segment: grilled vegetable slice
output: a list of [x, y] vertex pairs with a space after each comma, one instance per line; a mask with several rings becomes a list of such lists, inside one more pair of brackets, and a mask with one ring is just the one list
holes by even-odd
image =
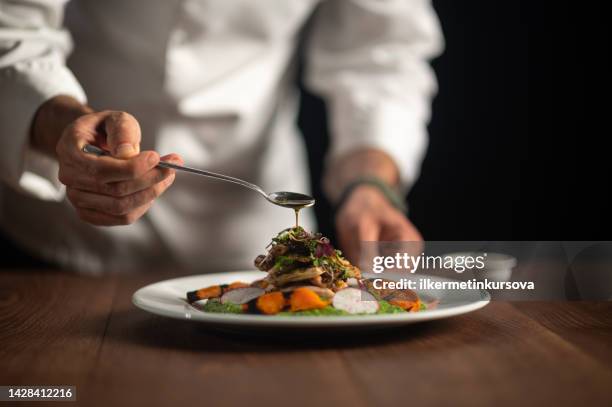
[[230, 303], [239, 304], [244, 304], [264, 294], [265, 291], [263, 289], [256, 287], [247, 287], [245, 288], [240, 288], [228, 291], [221, 298], [221, 303], [223, 304]]
[[324, 273], [326, 271], [319, 267], [311, 267], [305, 268], [296, 269], [290, 272], [285, 274], [275, 275], [269, 275], [275, 285], [279, 287], [283, 286], [289, 283], [306, 280], [316, 277]]
[[351, 314], [375, 314], [379, 309], [379, 304], [375, 297], [367, 291], [354, 288], [346, 288], [337, 292], [336, 293], [333, 299], [333, 306], [337, 309], [345, 311]]
[[221, 285], [215, 285], [207, 287], [197, 290], [193, 291], [187, 293], [187, 299], [189, 303], [192, 303], [201, 300], [213, 298], [217, 298], [221, 296], [223, 292], [223, 289]]
[[257, 308], [261, 313], [269, 315], [273, 315], [278, 313], [285, 307], [286, 303], [283, 293], [278, 291], [273, 292], [262, 295], [257, 298], [256, 305]]
[[320, 309], [325, 307], [329, 305], [330, 301], [322, 299], [319, 295], [312, 290], [308, 288], [304, 287], [299, 287], [292, 292], [290, 299], [290, 309], [292, 312], [309, 310], [316, 309]]
[[238, 281], [230, 284], [215, 285], [199, 289], [200, 290], [192, 291], [187, 293], [187, 299], [189, 303], [191, 303], [202, 300], [206, 299], [217, 298], [221, 297], [223, 294], [229, 291], [240, 288], [249, 287], [249, 284], [242, 282]]

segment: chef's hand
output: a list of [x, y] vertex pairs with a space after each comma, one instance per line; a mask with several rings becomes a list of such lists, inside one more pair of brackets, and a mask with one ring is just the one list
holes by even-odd
[[[59, 163], [59, 180], [66, 186], [67, 196], [82, 220], [94, 225], [107, 226], [131, 224], [144, 215], [154, 202], [174, 181], [175, 174], [174, 170], [155, 168], [160, 160], [182, 164], [182, 160], [176, 153], [161, 157], [154, 151], [140, 151], [141, 133], [137, 120], [128, 113], [116, 111], [94, 112], [71, 98], [60, 96], [45, 103], [38, 111], [33, 125], [32, 144], [42, 151], [56, 157]], [[93, 144], [110, 152], [110, 156], [97, 156], [81, 151], [86, 144]]]
[[[56, 148], [57, 157], [60, 165], [59, 179], [67, 188], [67, 196], [81, 219], [92, 224], [106, 226], [131, 224], [144, 215], [154, 202], [175, 180], [175, 170], [155, 168], [161, 157], [154, 151], [140, 151], [141, 134], [139, 124], [128, 112], [106, 111], [81, 116], [65, 128]], [[87, 144], [94, 144], [110, 152], [110, 156], [97, 156], [84, 153], [82, 149]], [[160, 159], [182, 164], [179, 155], [171, 154]]]
[[338, 238], [344, 254], [352, 264], [359, 264], [359, 259], [362, 242], [375, 241], [386, 241], [419, 242], [423, 240], [416, 227], [408, 220], [406, 216], [392, 205], [378, 188], [368, 185], [362, 185], [353, 190], [337, 212], [335, 221]]
[[[362, 242], [375, 241], [416, 242], [411, 244], [400, 243], [399, 247], [389, 244], [379, 249], [377, 246], [375, 251], [400, 250], [418, 253], [422, 250], [422, 237], [417, 229], [402, 212], [395, 208], [377, 187], [365, 183], [354, 188], [341, 204], [337, 211], [335, 222], [337, 235], [342, 251], [353, 264], [359, 264]], [[384, 151], [373, 148], [364, 148], [350, 152], [332, 161], [325, 174], [323, 187], [331, 203], [340, 201], [342, 193], [358, 178], [373, 177], [393, 187], [399, 184], [399, 172], [395, 161]], [[367, 256], [384, 254], [367, 250]]]

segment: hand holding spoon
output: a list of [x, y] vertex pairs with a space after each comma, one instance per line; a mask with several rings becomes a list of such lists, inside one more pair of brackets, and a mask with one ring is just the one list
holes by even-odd
[[[265, 199], [274, 204], [282, 207], [294, 209], [296, 212], [296, 227], [297, 225], [297, 213], [300, 209], [314, 205], [315, 199], [308, 195], [292, 192], [281, 191], [277, 192], [267, 193], [259, 186], [248, 182], [244, 180], [226, 175], [179, 165], [167, 162], [160, 161], [156, 167], [173, 169], [220, 180], [237, 184], [255, 191], [262, 195]], [[83, 149], [84, 152], [98, 156], [105, 156], [110, 153], [92, 145], [85, 145]]]

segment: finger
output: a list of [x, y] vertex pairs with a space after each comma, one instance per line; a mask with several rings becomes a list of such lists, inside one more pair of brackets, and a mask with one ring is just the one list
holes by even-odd
[[361, 228], [360, 223], [364, 221], [364, 219], [354, 220], [347, 219], [343, 217], [338, 219], [337, 225], [338, 237], [343, 252], [346, 257], [351, 263], [358, 264], [360, 249], [360, 242], [359, 229]]
[[424, 248], [423, 239], [417, 228], [402, 214], [396, 216], [398, 217], [386, 219], [381, 230], [381, 240], [389, 241], [393, 242], [387, 245], [389, 250], [395, 252], [404, 252], [413, 255], [417, 255], [422, 252]]
[[[114, 196], [125, 196], [143, 190], [168, 178], [175, 171], [171, 169], [152, 168], [162, 160], [180, 165], [184, 163], [183, 159], [177, 154], [169, 154], [161, 158], [154, 152], [143, 152], [137, 157], [127, 160], [120, 160], [114, 159], [109, 163], [106, 157], [87, 157], [80, 163], [66, 161], [61, 164], [58, 176], [59, 180], [66, 186], [85, 191]], [[128, 181], [119, 181], [126, 178]], [[81, 152], [79, 155], [85, 154]]]
[[[80, 190], [118, 197], [125, 196], [144, 190], [170, 177], [175, 171], [171, 169], [161, 168], [153, 168], [140, 177], [127, 181], [103, 182], [108, 177], [102, 176], [93, 177], [83, 171], [79, 171], [70, 166], [64, 166], [60, 169], [59, 178], [64, 185]], [[154, 162], [164, 161], [182, 165], [183, 161], [181, 157], [176, 154], [169, 154]]]
[[[81, 151], [86, 144], [94, 144], [108, 150], [106, 139], [105, 129], [100, 128], [111, 114], [120, 112], [102, 111], [84, 115], [78, 118], [65, 129], [62, 137], [58, 146], [60, 150], [64, 147], [69, 147], [67, 153], [74, 151]], [[77, 145], [75, 149], [72, 149], [73, 145]], [[60, 143], [64, 141], [68, 141], [65, 143]]]
[[179, 165], [184, 165], [184, 161], [182, 157], [179, 155], [175, 153], [171, 153], [163, 156], [160, 159], [160, 161], [169, 162]]
[[129, 159], [119, 159], [107, 156], [96, 156], [82, 152], [83, 157], [80, 163], [75, 165], [87, 178], [93, 179], [97, 182], [104, 183], [133, 180], [143, 176], [157, 165], [160, 159], [158, 153], [151, 151], [145, 151]]
[[152, 202], [151, 202], [125, 215], [117, 216], [111, 215], [94, 210], [85, 208], [76, 208], [77, 214], [81, 220], [96, 226], [111, 226], [128, 225], [133, 223], [143, 216], [148, 210], [152, 206]]
[[158, 197], [171, 185], [174, 180], [174, 174], [172, 174], [163, 181], [151, 187], [133, 194], [122, 197], [113, 197], [80, 190], [72, 188], [67, 188], [67, 196], [71, 203], [77, 208], [91, 209], [100, 212], [116, 216], [126, 215], [138, 208], [151, 202]]
[[379, 239], [380, 235], [380, 225], [374, 218], [363, 218], [358, 227], [357, 240], [357, 253], [354, 258], [359, 259], [360, 264], [364, 261], [368, 261], [372, 255], [376, 255], [378, 248], [378, 244], [376, 243]]
[[[96, 187], [100, 188], [96, 192], [113, 196], [126, 196], [149, 188], [175, 174], [175, 170], [164, 168], [154, 168], [141, 177], [134, 180], [117, 182], [99, 185]], [[169, 154], [160, 158], [160, 161], [168, 162], [180, 165], [183, 165], [183, 160], [178, 154]]]
[[[154, 168], [142, 176], [134, 180], [97, 184], [94, 186], [95, 192], [116, 197], [124, 197], [147, 189], [165, 180], [174, 174], [174, 170], [159, 168]], [[90, 191], [93, 189], [84, 189]]]
[[159, 157], [157, 153], [150, 151], [144, 152], [133, 158], [126, 160], [120, 160], [109, 157], [96, 157], [83, 152], [78, 152], [78, 160], [64, 159], [60, 160], [60, 169], [58, 175], [59, 179], [64, 185], [75, 187], [75, 188], [103, 193], [103, 184], [128, 180], [133, 180], [143, 176], [154, 168], [159, 162]]
[[131, 115], [125, 112], [110, 112], [107, 116], [104, 121], [106, 136], [106, 143], [112, 156], [118, 158], [129, 158], [139, 154], [140, 150], [141, 132], [138, 121]]
[[369, 218], [364, 218], [359, 222], [357, 232], [359, 242], [370, 242], [379, 240], [381, 225], [373, 219]]
[[403, 241], [407, 242], [418, 241], [422, 241], [423, 239], [417, 228], [402, 214], [398, 214], [397, 216], [389, 216], [384, 219], [382, 223], [381, 239], [386, 240]]

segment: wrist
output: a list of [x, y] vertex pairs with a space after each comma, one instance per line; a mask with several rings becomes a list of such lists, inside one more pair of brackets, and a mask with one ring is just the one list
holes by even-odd
[[339, 201], [343, 192], [354, 182], [363, 178], [374, 177], [390, 187], [395, 187], [399, 181], [399, 175], [397, 166], [391, 157], [384, 151], [373, 148], [365, 148], [356, 150], [339, 157], [330, 164], [326, 171], [323, 186], [326, 194], [332, 204], [337, 204]]
[[30, 138], [30, 145], [35, 149], [49, 156], [54, 157], [56, 156], [55, 148], [65, 128], [80, 116], [94, 112], [91, 108], [81, 103], [72, 97], [63, 95], [59, 95], [48, 100], [41, 105], [35, 114], [32, 122]]
[[347, 202], [357, 196], [365, 194], [370, 196], [374, 195], [381, 199], [380, 203], [385, 202], [404, 214], [407, 210], [404, 197], [392, 186], [388, 184], [383, 180], [374, 176], [363, 176], [357, 178], [348, 184], [339, 196], [339, 198], [335, 206], [336, 212]]

